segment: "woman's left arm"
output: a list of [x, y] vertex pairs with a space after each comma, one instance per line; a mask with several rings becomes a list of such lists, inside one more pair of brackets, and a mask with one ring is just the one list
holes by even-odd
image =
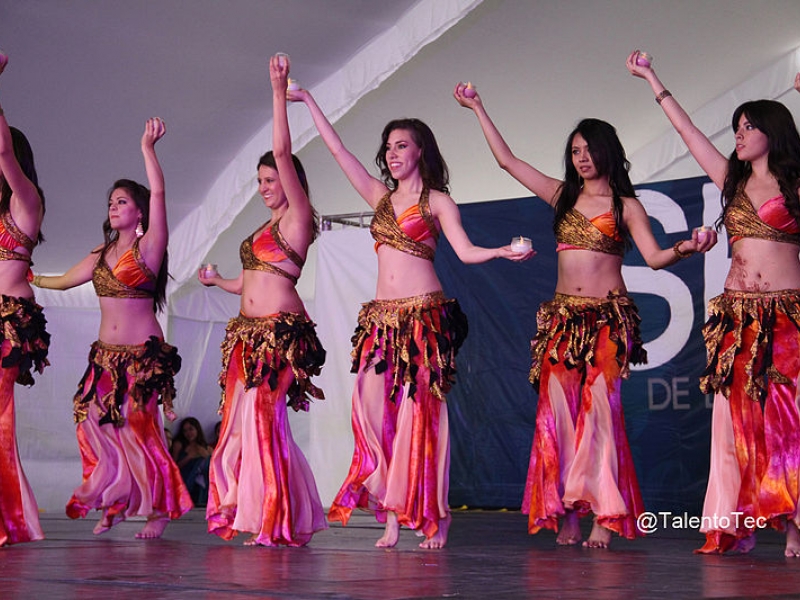
[[471, 241], [463, 228], [458, 207], [451, 197], [443, 193], [431, 191], [430, 196], [431, 213], [440, 223], [442, 230], [459, 259], [466, 264], [478, 264], [497, 258], [504, 258], [516, 262], [527, 260], [536, 253], [532, 250], [524, 253], [518, 253], [511, 249], [510, 245], [493, 248], [488, 248], [474, 245]]
[[655, 270], [661, 269], [676, 263], [681, 259], [686, 258], [695, 253], [706, 252], [712, 248], [717, 242], [717, 232], [713, 230], [704, 233], [702, 239], [697, 231], [693, 231], [690, 239], [682, 240], [667, 249], [662, 249], [654, 237], [648, 216], [641, 202], [634, 198], [624, 198], [624, 205], [625, 223], [636, 246], [649, 267]]

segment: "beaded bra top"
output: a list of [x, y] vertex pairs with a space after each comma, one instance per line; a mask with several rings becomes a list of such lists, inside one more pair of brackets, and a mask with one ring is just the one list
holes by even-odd
[[615, 255], [623, 256], [625, 251], [624, 241], [617, 230], [616, 221], [612, 212], [610, 211], [589, 219], [573, 208], [567, 212], [559, 224], [556, 232], [557, 244], [557, 252], [573, 249], [581, 249]]
[[244, 240], [240, 247], [240, 257], [242, 265], [245, 270], [255, 270], [267, 272], [284, 277], [296, 284], [299, 278], [272, 263], [288, 260], [302, 269], [304, 261], [291, 247], [280, 232], [279, 226], [280, 218], [271, 225], [267, 228], [255, 239], [255, 232]]
[[153, 298], [155, 293], [157, 277], [147, 266], [141, 254], [139, 247], [139, 239], [135, 239], [132, 247], [121, 256], [113, 269], [109, 266], [105, 259], [98, 260], [93, 271], [92, 281], [97, 296], [119, 298]]
[[[0, 214], [0, 261], [15, 260], [24, 261], [33, 264], [30, 255], [36, 245], [35, 241], [28, 237], [25, 233], [21, 231], [12, 218], [10, 211], [7, 211]], [[21, 247], [28, 251], [28, 255], [16, 251], [17, 247]]]
[[777, 196], [768, 200], [756, 211], [741, 185], [727, 207], [724, 221], [729, 237], [730, 244], [744, 238], [755, 238], [800, 245], [800, 227], [786, 207], [783, 196]]
[[430, 210], [429, 199], [429, 190], [426, 186], [422, 191], [418, 204], [411, 206], [396, 218], [391, 200], [391, 191], [387, 193], [378, 203], [370, 227], [370, 231], [375, 243], [375, 251], [381, 245], [385, 244], [402, 252], [418, 257], [433, 261], [436, 249], [422, 242], [430, 239], [438, 240], [439, 233]]

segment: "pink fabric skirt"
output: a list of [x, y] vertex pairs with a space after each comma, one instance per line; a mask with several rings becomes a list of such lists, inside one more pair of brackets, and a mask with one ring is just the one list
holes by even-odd
[[[209, 499], [206, 513], [208, 531], [228, 540], [240, 532], [252, 533], [257, 543], [270, 546], [277, 545], [302, 546], [310, 541], [314, 533], [327, 528], [324, 512], [312, 472], [302, 452], [292, 438], [287, 411], [287, 395], [298, 386], [295, 370], [282, 355], [275, 356], [275, 345], [267, 342], [277, 323], [287, 324], [284, 320], [267, 317], [263, 319], [251, 319], [253, 327], [237, 341], [222, 344], [231, 351], [223, 357], [226, 368], [222, 375], [225, 383], [220, 437], [211, 457]], [[249, 387], [247, 381], [253, 381], [256, 366], [258, 371], [257, 386]], [[306, 380], [300, 387], [321, 393]], [[259, 368], [264, 365], [270, 365], [264, 375]], [[303, 377], [319, 370], [315, 368], [303, 373]], [[231, 322], [229, 331], [238, 324]], [[259, 360], [255, 360], [254, 352], [259, 354]], [[254, 338], [268, 343], [254, 342]], [[258, 328], [267, 329], [259, 333]]]
[[[154, 390], [148, 399], [140, 393], [142, 385], [136, 376], [152, 370], [164, 371], [145, 356], [145, 345], [119, 346], [96, 342], [93, 348], [92, 361], [76, 398], [77, 436], [83, 468], [83, 482], [74, 492], [66, 507], [69, 518], [85, 517], [91, 509], [104, 510], [110, 518], [164, 515], [176, 519], [194, 507], [179, 471], [166, 446], [163, 423], [158, 403], [159, 392]], [[128, 364], [128, 369], [112, 370], [110, 365]], [[130, 392], [138, 388], [135, 402]], [[88, 399], [82, 405], [78, 397]]]
[[523, 513], [529, 515], [529, 533], [537, 533], [542, 527], [558, 532], [558, 520], [568, 510], [594, 514], [598, 524], [627, 538], [643, 535], [635, 521], [644, 508], [625, 429], [620, 383], [627, 374], [629, 362], [646, 362], [638, 329], [638, 316], [631, 300], [623, 296], [611, 295], [607, 298], [588, 298], [557, 294], [555, 299], [542, 305], [538, 315], [538, 334], [532, 344], [534, 362], [531, 377], [539, 392], [536, 424], [523, 503]]
[[720, 553], [734, 548], [737, 542], [766, 527], [784, 530], [787, 519], [799, 526], [798, 503], [800, 499], [800, 410], [798, 406], [798, 380], [800, 376], [800, 292], [789, 290], [769, 293], [729, 291], [711, 300], [709, 307], [710, 318], [704, 329], [709, 362], [701, 381], [702, 391], [715, 394], [712, 417], [711, 462], [701, 529], [706, 535], [706, 544], [697, 552]]
[[438, 531], [440, 521], [448, 517], [449, 467], [449, 433], [447, 408], [443, 397], [452, 384], [455, 370], [455, 355], [466, 335], [466, 319], [455, 301], [438, 294], [393, 300], [377, 300], [366, 304], [360, 315], [353, 354], [358, 373], [352, 400], [352, 424], [355, 441], [354, 453], [349, 472], [329, 511], [328, 519], [347, 523], [354, 508], [373, 510], [379, 522], [385, 522], [387, 511], [396, 513], [400, 524], [423, 532], [428, 539]]

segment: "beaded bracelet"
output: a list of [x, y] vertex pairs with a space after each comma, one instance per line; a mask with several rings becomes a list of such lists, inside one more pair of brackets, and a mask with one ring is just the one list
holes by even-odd
[[685, 240], [680, 240], [673, 245], [673, 250], [678, 259], [682, 259], [690, 257], [693, 253], [693, 251], [684, 252], [680, 250], [680, 244]]

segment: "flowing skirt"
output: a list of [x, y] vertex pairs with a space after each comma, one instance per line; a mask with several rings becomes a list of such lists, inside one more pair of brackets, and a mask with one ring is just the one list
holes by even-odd
[[539, 393], [536, 424], [523, 503], [523, 513], [529, 515], [528, 530], [533, 534], [544, 528], [558, 531], [558, 520], [569, 509], [583, 515], [592, 512], [598, 524], [629, 539], [644, 534], [637, 528], [636, 519], [644, 509], [625, 429], [620, 382], [629, 375], [630, 364], [647, 362], [639, 332], [639, 317], [633, 301], [626, 296], [611, 294], [605, 299], [556, 294], [554, 300], [542, 304], [537, 316], [538, 332], [531, 345], [532, 351], [531, 381]]
[[438, 531], [440, 521], [448, 517], [449, 453], [449, 435], [445, 395], [454, 383], [456, 354], [467, 334], [467, 321], [457, 302], [439, 292], [410, 298], [372, 301], [362, 306], [353, 340], [353, 370], [358, 374], [352, 400], [352, 422], [355, 444], [350, 470], [330, 509], [328, 518], [346, 524], [354, 508], [373, 510], [379, 521], [385, 522], [387, 511], [396, 513], [400, 524], [423, 532], [428, 539]]
[[702, 392], [715, 394], [712, 417], [711, 464], [701, 529], [706, 535], [706, 543], [698, 552], [719, 553], [732, 549], [738, 541], [767, 526], [783, 530], [787, 519], [799, 525], [798, 502], [800, 495], [800, 412], [798, 408], [798, 379], [800, 375], [800, 292], [792, 290], [762, 293], [727, 291], [709, 302], [709, 319], [703, 330], [709, 359], [701, 381]]
[[304, 456], [292, 437], [286, 406], [299, 410], [308, 408], [309, 396], [323, 400], [323, 393], [311, 383], [310, 376], [319, 374], [326, 355], [315, 333], [314, 324], [303, 315], [286, 312], [263, 318], [236, 317], [229, 322], [222, 346], [223, 368], [220, 378], [224, 391], [221, 407], [222, 420], [219, 439], [211, 457], [209, 494], [207, 510], [208, 531], [228, 540], [240, 532], [253, 533], [258, 544], [300, 546], [307, 544], [315, 532], [327, 528], [324, 512], [312, 472]]
[[44, 535], [39, 524], [38, 508], [32, 491], [22, 469], [16, 438], [14, 404], [14, 391], [15, 383], [30, 385], [34, 383], [31, 370], [41, 372], [49, 364], [46, 357], [50, 338], [45, 329], [46, 322], [41, 307], [27, 299], [2, 296], [0, 300], [0, 321], [2, 325], [0, 349], [0, 546], [43, 539]]
[[74, 413], [83, 469], [83, 482], [75, 490], [66, 507], [66, 513], [71, 518], [85, 517], [91, 509], [104, 510], [112, 521], [133, 516], [166, 516], [175, 520], [192, 508], [192, 503], [178, 469], [167, 448], [159, 405], [162, 401], [170, 411], [174, 393], [173, 376], [180, 368], [180, 359], [175, 348], [153, 336], [143, 345], [112, 345], [97, 341], [92, 346], [87, 370], [79, 385], [74, 401]]

